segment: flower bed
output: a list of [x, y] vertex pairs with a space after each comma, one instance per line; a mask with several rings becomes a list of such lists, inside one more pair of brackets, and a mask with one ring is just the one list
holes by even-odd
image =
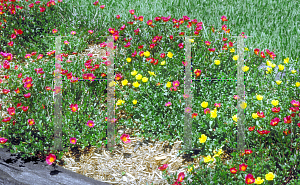
[[[243, 153], [237, 152], [232, 153], [233, 159], [227, 163], [221, 162], [219, 157], [223, 151], [236, 146], [236, 123], [238, 118], [235, 111], [239, 97], [236, 96], [234, 80], [212, 83], [203, 78], [235, 78], [237, 69], [236, 62], [239, 57], [236, 53], [237, 45], [230, 39], [230, 31], [225, 24], [220, 32], [186, 16], [180, 19], [169, 21], [171, 17], [158, 17], [143, 24], [143, 16], [136, 17], [134, 10], [128, 12], [134, 16], [134, 20], [117, 28], [110, 28], [108, 36], [114, 36], [116, 48], [122, 48], [115, 58], [116, 111], [126, 113], [127, 117], [116, 117], [116, 125], [137, 130], [134, 135], [152, 141], [169, 141], [171, 145], [177, 140], [183, 140], [184, 115], [185, 111], [183, 106], [187, 97], [184, 91], [185, 40], [177, 36], [191, 35], [200, 36], [188, 41], [192, 43], [192, 79], [203, 79], [198, 83], [194, 82], [193, 93], [193, 109], [189, 110], [193, 119], [193, 140], [192, 147], [202, 150], [194, 157], [204, 156], [197, 169], [193, 168], [187, 173], [167, 174], [168, 163], [159, 168], [169, 183], [204, 183], [208, 184], [230, 182], [251, 184], [262, 181], [258, 177], [265, 173], [265, 181], [271, 181], [275, 183], [287, 183], [298, 169], [297, 150], [299, 143], [299, 99], [300, 95], [299, 62], [286, 58], [283, 62], [275, 60], [276, 54], [266, 49], [267, 56], [259, 48], [251, 49], [245, 48], [245, 52], [249, 52], [245, 58], [246, 65], [242, 68], [245, 73], [246, 103], [242, 106], [245, 110], [245, 141], [248, 147]], [[1, 142], [11, 148], [13, 152], [21, 152], [23, 157], [35, 155], [45, 158], [48, 164], [56, 163], [55, 159], [60, 160], [66, 150], [61, 152], [48, 150], [53, 144], [53, 90], [52, 84], [55, 66], [55, 50], [48, 51], [47, 55], [35, 49], [21, 56], [30, 64], [25, 68], [24, 61], [13, 60], [14, 54], [7, 52], [1, 52], [5, 77], [8, 83], [0, 83], [5, 101], [10, 101], [8, 105], [1, 107], [10, 114], [2, 119]], [[62, 53], [59, 57], [62, 67], [61, 73], [65, 80], [62, 85], [63, 129], [63, 147], [79, 146], [83, 148], [90, 146], [103, 147], [106, 135], [106, 117], [100, 105], [106, 104], [105, 91], [108, 83], [93, 81], [97, 78], [105, 79], [107, 71], [109, 52], [99, 60], [93, 60], [87, 57], [69, 60], [67, 55], [79, 53], [71, 47], [72, 43], [84, 42], [75, 36], [85, 34], [68, 29], [70, 34], [64, 42]], [[14, 33], [5, 32], [6, 36], [10, 35], [12, 39], [22, 37], [23, 29], [11, 29]], [[123, 142], [125, 146], [130, 142], [129, 136], [118, 134], [117, 143]], [[288, 69], [284, 79], [274, 81], [276, 73]], [[257, 66], [264, 62], [269, 66], [263, 76]], [[99, 43], [101, 48], [107, 48], [106, 38], [101, 38]], [[216, 164], [214, 169], [204, 168], [214, 160]], [[61, 28], [51, 30], [54, 36], [60, 35]], [[144, 33], [151, 34], [151, 40], [143, 39]], [[87, 82], [78, 81], [80, 77], [91, 80]], [[183, 27], [187, 21], [186, 28], [182, 28], [178, 35], [176, 29]], [[85, 30], [87, 35], [93, 34], [93, 30]], [[226, 16], [221, 16], [222, 21], [228, 21]], [[12, 16], [6, 17], [8, 21], [13, 21]], [[135, 38], [129, 37], [130, 33], [135, 33]], [[49, 44], [54, 47], [54, 42], [49, 40]], [[203, 176], [204, 172], [214, 176]], [[49, 5], [55, 5], [51, 0]], [[276, 89], [270, 94], [270, 89]], [[168, 28], [173, 25], [174, 30]], [[13, 70], [10, 66], [17, 66]], [[13, 41], [7, 45], [12, 46]], [[188, 153], [192, 151], [179, 151]]]

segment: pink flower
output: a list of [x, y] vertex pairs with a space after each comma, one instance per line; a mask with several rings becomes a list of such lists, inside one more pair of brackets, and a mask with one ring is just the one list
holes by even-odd
[[35, 124], [34, 119], [28, 119], [29, 126], [30, 125], [34, 125]]
[[177, 80], [175, 81], [173, 81], [173, 86], [175, 87], [179, 86], [180, 82]]
[[75, 31], [71, 31], [71, 34], [74, 35], [77, 33]]
[[98, 0], [94, 2], [93, 5], [98, 5], [99, 1]]
[[91, 120], [90, 119], [87, 123], [87, 126], [92, 127], [94, 127], [94, 122]]
[[26, 93], [28, 94], [24, 94], [25, 99], [26, 98], [30, 98], [31, 97], [31, 93]]
[[208, 108], [207, 107], [204, 111], [205, 115], [206, 114], [210, 113], [210, 109]]
[[0, 144], [5, 144], [6, 143], [8, 139], [2, 138], [0, 138]]
[[66, 44], [68, 44], [70, 43], [66, 40], [65, 39], [64, 44], [68, 45]]
[[88, 30], [88, 33], [92, 34], [93, 32], [93, 30]]
[[105, 5], [101, 5], [100, 8], [103, 9], [105, 8]]
[[173, 104], [170, 102], [169, 102], [165, 104], [165, 106], [169, 106]]
[[129, 135], [127, 134], [123, 134], [120, 138], [123, 142], [124, 143], [129, 143], [132, 141], [129, 139]]
[[78, 109], [78, 104], [71, 104], [70, 107], [72, 112], [76, 112]]
[[72, 144], [76, 144], [77, 140], [75, 137], [71, 137], [70, 140], [71, 145]]
[[49, 156], [46, 157], [46, 161], [48, 165], [50, 165], [56, 160], [56, 156], [55, 155], [50, 153]]
[[134, 10], [132, 9], [133, 10], [129, 10], [129, 13], [133, 15], [134, 14]]
[[221, 103], [215, 103], [214, 106], [219, 108], [220, 106], [221, 108]]
[[295, 100], [293, 100], [290, 102], [293, 106], [298, 107], [300, 106], [300, 102]]
[[52, 31], [54, 35], [57, 31], [57, 29], [54, 29]]
[[189, 107], [188, 106], [185, 110], [185, 112], [190, 113], [191, 112], [191, 108]]

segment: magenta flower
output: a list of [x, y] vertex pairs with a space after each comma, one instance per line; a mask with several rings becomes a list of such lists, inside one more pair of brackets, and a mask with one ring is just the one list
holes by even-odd
[[94, 122], [91, 120], [90, 119], [87, 123], [87, 126], [92, 127], [94, 127]]
[[56, 156], [55, 155], [50, 153], [49, 156], [46, 157], [46, 161], [48, 165], [50, 165], [56, 160]]
[[77, 140], [75, 137], [71, 137], [70, 140], [71, 145], [72, 144], [76, 144]]
[[71, 31], [71, 34], [74, 35], [77, 33], [75, 31]]
[[165, 104], [165, 106], [169, 106], [173, 104], [170, 102], [169, 102]]
[[173, 86], [175, 87], [179, 86], [180, 82], [177, 80], [173, 82]]

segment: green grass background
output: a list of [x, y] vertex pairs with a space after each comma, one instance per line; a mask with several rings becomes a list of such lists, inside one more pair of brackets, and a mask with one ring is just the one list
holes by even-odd
[[[246, 39], [248, 43], [251, 53], [256, 48], [263, 50], [269, 49], [271, 51], [275, 50], [276, 57], [275, 60], [283, 61], [284, 58], [288, 57], [295, 60], [299, 57], [300, 30], [299, 26], [300, 22], [300, 2], [296, 0], [216, 0], [212, 1], [206, 0], [166, 0], [162, 1], [152, 0], [121, 0], [99, 1], [99, 5], [95, 6], [93, 4], [96, 0], [88, 0], [84, 1], [78, 0], [63, 0], [68, 6], [65, 11], [57, 16], [64, 22], [73, 27], [80, 27], [84, 26], [96, 30], [107, 30], [112, 26], [111, 22], [116, 19], [116, 15], [120, 15], [123, 20], [129, 21], [133, 17], [128, 11], [134, 8], [136, 16], [144, 16], [144, 23], [151, 19], [155, 22], [154, 18], [158, 16], [162, 16], [166, 17], [171, 15], [171, 21], [173, 18], [177, 19], [181, 18], [185, 15], [198, 21], [202, 21], [205, 25], [215, 25], [214, 28], [220, 30], [222, 25], [225, 23], [230, 30], [231, 35], [238, 35], [242, 32], [249, 36], [254, 36]], [[224, 14], [229, 21], [222, 22], [220, 17]], [[103, 10], [98, 7], [101, 5], [106, 5]]]

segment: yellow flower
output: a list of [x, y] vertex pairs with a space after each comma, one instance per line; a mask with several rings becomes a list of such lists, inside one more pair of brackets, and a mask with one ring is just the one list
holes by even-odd
[[255, 179], [255, 183], [253, 184], [261, 184], [265, 181], [264, 180], [260, 178], [262, 177], [257, 177], [257, 179]]
[[267, 62], [267, 66], [272, 66], [272, 62], [268, 60]]
[[233, 48], [229, 50], [231, 51], [229, 52], [235, 52], [235, 49]]
[[139, 80], [143, 79], [142, 78], [142, 76], [143, 75], [140, 74], [136, 75], [136, 79]]
[[194, 165], [188, 169], [188, 172], [192, 172], [193, 168], [194, 170]]
[[298, 87], [300, 86], [300, 82], [296, 82], [295, 84], [297, 88]]
[[127, 58], [127, 60], [126, 58], [127, 62], [131, 62], [131, 58]]
[[148, 71], [149, 74], [155, 76], [156, 76], [154, 72]]
[[284, 63], [287, 64], [289, 62], [289, 58], [285, 58], [287, 59], [284, 59]]
[[212, 111], [211, 114], [211, 118], [216, 118], [217, 116], [217, 112], [216, 111]]
[[201, 143], [205, 143], [207, 139], [207, 136], [205, 134], [201, 134], [201, 138], [200, 136], [199, 141]]
[[144, 56], [147, 57], [151, 56], [150, 55], [150, 53], [151, 52], [148, 51], [144, 52]]
[[275, 82], [278, 84], [276, 85], [279, 85], [283, 82], [279, 80]]
[[133, 85], [135, 87], [139, 87], [140, 85], [138, 82], [134, 82]]
[[250, 50], [246, 47], [245, 46], [245, 51], [249, 51]]
[[278, 100], [272, 100], [271, 103], [273, 106], [277, 106], [279, 102]]
[[120, 105], [125, 103], [126, 102], [122, 100], [118, 100], [116, 104], [116, 105]]
[[171, 82], [167, 82], [166, 87], [169, 88], [173, 85], [172, 84]]
[[124, 86], [128, 84], [128, 80], [124, 79], [125, 80], [121, 81], [122, 85]]
[[220, 60], [215, 60], [215, 64], [218, 65], [220, 65]]
[[233, 60], [236, 60], [234, 61], [238, 60], [239, 56], [238, 55], [234, 55], [233, 58]]
[[247, 66], [243, 66], [242, 69], [244, 72], [248, 71], [249, 69], [249, 67]]
[[220, 60], [216, 60], [213, 62], [217, 65], [221, 64], [220, 63]]
[[247, 103], [246, 102], [242, 102], [242, 104], [240, 104], [240, 106], [243, 110], [244, 109], [247, 107]]
[[276, 64], [272, 64], [271, 66], [272, 68], [276, 67]]
[[291, 70], [292, 74], [296, 73], [298, 71], [294, 70]]
[[133, 102], [132, 100], [133, 104], [137, 104], [137, 100], [133, 100]]
[[264, 98], [262, 97], [264, 96], [258, 95], [256, 96], [257, 100], [262, 100]]
[[284, 70], [284, 66], [280, 64], [279, 66], [278, 64], [278, 67], [280, 71]]
[[166, 63], [166, 61], [162, 61], [161, 64], [161, 65], [165, 65]]
[[233, 115], [235, 116], [232, 116], [232, 118], [236, 123], [238, 119], [237, 115]]
[[275, 175], [271, 172], [269, 172], [269, 173], [265, 175], [266, 180], [270, 180], [269, 181], [274, 179]]
[[207, 163], [211, 161], [214, 161], [214, 158], [211, 158], [211, 155], [207, 155], [209, 156], [203, 158], [205, 163]]
[[189, 39], [189, 40], [192, 44], [194, 41], [194, 39]]
[[142, 81], [146, 83], [148, 80], [148, 78], [147, 77], [143, 77], [142, 80]]
[[170, 52], [168, 52], [167, 56], [170, 58], [172, 58], [173, 54]]
[[205, 102], [205, 101], [201, 103], [201, 105], [204, 109], [205, 108], [208, 106], [208, 102]]
[[268, 74], [272, 72], [272, 68], [267, 68], [266, 74], [267, 73]]
[[222, 148], [221, 150], [220, 148], [218, 152], [216, 150], [212, 152], [214, 152], [216, 154], [212, 157], [215, 157], [220, 156], [223, 152]]
[[131, 75], [134, 76], [137, 74], [137, 70], [136, 72], [135, 70], [131, 72]]
[[258, 114], [256, 113], [252, 113], [252, 117], [255, 119], [258, 118]]

